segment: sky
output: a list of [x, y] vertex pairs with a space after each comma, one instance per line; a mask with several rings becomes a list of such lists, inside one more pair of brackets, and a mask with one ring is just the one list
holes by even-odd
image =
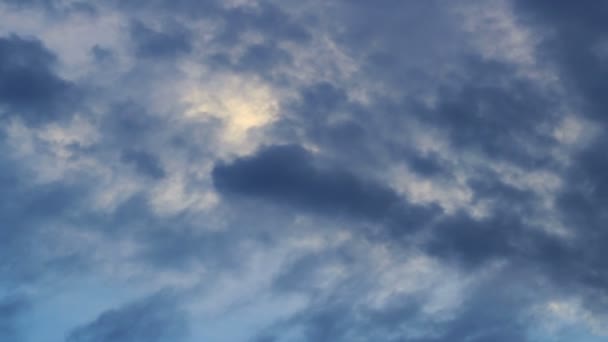
[[608, 340], [608, 118], [608, 2], [593, 0], [111, 0], [0, 0], [0, 341], [13, 342], [543, 342], [596, 342]]

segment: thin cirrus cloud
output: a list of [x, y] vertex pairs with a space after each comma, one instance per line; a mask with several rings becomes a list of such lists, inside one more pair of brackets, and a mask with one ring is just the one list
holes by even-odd
[[0, 341], [187, 341], [603, 341], [607, 335], [605, 227], [608, 189], [604, 110], [608, 55], [606, 5], [593, 1], [366, 1], [112, 1], [101, 3], [66, 0], [0, 2]]

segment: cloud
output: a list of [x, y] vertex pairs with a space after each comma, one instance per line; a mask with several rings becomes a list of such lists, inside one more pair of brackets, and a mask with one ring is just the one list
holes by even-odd
[[[24, 300], [9, 296], [0, 301], [0, 332], [13, 339], [34, 340], [37, 336], [78, 341], [188, 341], [211, 340], [298, 341], [528, 341], [583, 340], [566, 332], [570, 323], [579, 334], [600, 337], [606, 311], [606, 207], [608, 197], [606, 119], [606, 5], [596, 2], [494, 0], [486, 1], [363, 1], [189, 0], [111, 1], [92, 5], [70, 0], [5, 1], [0, 7], [0, 285], [0, 295], [25, 292]], [[83, 311], [66, 311], [59, 326], [48, 321], [48, 306], [73, 307], [73, 287], [83, 288]], [[548, 329], [552, 308], [585, 316]], [[570, 311], [555, 303], [576, 303]]]
[[131, 36], [135, 44], [135, 53], [138, 58], [174, 58], [177, 56], [191, 52], [192, 48], [191, 38], [187, 30], [181, 27], [170, 28], [168, 32], [156, 31], [146, 26], [140, 22], [132, 22], [130, 30]]
[[[482, 341], [529, 341], [528, 328], [522, 317], [526, 315], [522, 310], [522, 304], [526, 299], [517, 289], [511, 288], [511, 293], [493, 291], [492, 287], [497, 285], [490, 282], [474, 287], [475, 295], [462, 302], [453, 315], [438, 319], [424, 312], [423, 305], [424, 301], [419, 297], [391, 298], [391, 304], [380, 308], [370, 308], [357, 301], [352, 303], [338, 299], [342, 294], [337, 294], [333, 297], [295, 315], [288, 320], [278, 323], [260, 335], [256, 341], [311, 341], [364, 341], [378, 339], [397, 341], [435, 342], [461, 340]], [[349, 288], [343, 288], [342, 292], [347, 292]], [[358, 288], [358, 294], [363, 292]]]
[[153, 178], [162, 178], [165, 176], [165, 172], [160, 165], [158, 160], [152, 155], [143, 151], [140, 151], [127, 149], [123, 152], [121, 156], [121, 160], [126, 163], [134, 165], [135, 169], [143, 174]]
[[607, 28], [602, 18], [608, 10], [606, 4], [587, 1], [575, 5], [564, 1], [551, 2], [547, 1], [539, 1], [532, 3], [515, 0], [514, 4], [521, 18], [543, 35], [545, 47], [538, 54], [557, 66], [559, 75], [563, 78], [564, 87], [583, 99], [582, 107], [588, 116], [602, 120], [602, 113], [607, 104], [603, 94], [607, 85], [605, 76], [607, 71], [604, 63], [605, 53], [603, 49], [605, 42], [603, 34]]
[[28, 309], [29, 305], [28, 301], [23, 296], [7, 296], [0, 299], [0, 334], [6, 339], [17, 342], [18, 341], [22, 341], [22, 335], [18, 325], [18, 318], [23, 315], [24, 311]]
[[58, 76], [54, 70], [57, 62], [57, 57], [38, 40], [22, 38], [16, 35], [0, 38], [0, 106], [5, 115], [19, 116], [29, 123], [40, 123], [58, 119], [65, 115], [75, 103], [74, 92], [74, 85]]
[[253, 156], [238, 159], [230, 164], [220, 164], [215, 166], [212, 173], [215, 186], [220, 192], [264, 199], [279, 204], [285, 204], [324, 214], [361, 218], [373, 221], [387, 221], [397, 226], [404, 231], [411, 231], [419, 229], [421, 225], [437, 211], [432, 208], [417, 207], [409, 204], [390, 189], [376, 183], [358, 178], [349, 171], [336, 168], [324, 169], [315, 165], [313, 157], [305, 150], [299, 146], [287, 145], [285, 146], [273, 146], [259, 151]]
[[94, 321], [86, 325], [77, 328], [68, 335], [66, 342], [108, 342], [118, 340], [128, 342], [145, 342], [184, 341], [187, 335], [187, 325], [185, 319], [185, 314], [180, 311], [175, 302], [175, 298], [165, 293], [159, 293], [116, 309], [104, 312]]

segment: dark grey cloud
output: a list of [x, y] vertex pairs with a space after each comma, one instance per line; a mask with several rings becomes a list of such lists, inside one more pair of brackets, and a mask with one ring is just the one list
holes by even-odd
[[257, 72], [262, 72], [276, 68], [284, 64], [288, 64], [291, 60], [291, 56], [286, 51], [271, 44], [254, 44], [249, 46], [243, 55], [239, 58], [237, 65], [240, 69], [247, 70], [254, 70]]
[[[376, 134], [382, 129], [377, 126], [376, 118], [383, 117], [385, 113], [379, 108], [369, 108], [362, 106], [349, 98], [346, 90], [328, 81], [321, 81], [311, 84], [307, 84], [298, 88], [298, 96], [292, 101], [283, 104], [283, 115], [280, 120], [273, 125], [274, 133], [285, 141], [297, 140], [293, 143], [302, 143], [298, 140], [310, 141], [317, 146], [322, 146], [324, 150], [331, 151], [334, 158], [338, 159], [354, 168], [365, 168], [372, 165], [377, 166], [381, 165], [385, 162], [386, 146], [391, 143], [385, 140], [386, 136]], [[341, 116], [341, 120], [335, 120], [337, 116]], [[402, 150], [396, 153], [404, 154]], [[408, 154], [412, 150], [408, 147]]]
[[438, 92], [438, 102], [431, 110], [414, 108], [413, 112], [420, 116], [421, 120], [441, 129], [445, 129], [452, 144], [458, 149], [471, 149], [485, 154], [485, 158], [499, 158], [534, 168], [549, 162], [544, 154], [534, 155], [537, 149], [550, 146], [555, 143], [554, 138], [540, 131], [540, 127], [556, 121], [555, 113], [557, 108], [551, 95], [534, 83], [511, 75], [515, 73], [511, 66], [502, 63], [489, 63], [481, 60], [465, 61], [468, 76], [455, 87], [446, 87]]
[[565, 281], [572, 281], [592, 290], [592, 296], [605, 295], [608, 284], [608, 277], [604, 271], [606, 257], [604, 245], [608, 240], [608, 236], [603, 229], [608, 221], [604, 209], [606, 204], [608, 179], [606, 177], [606, 172], [608, 165], [604, 152], [608, 145], [604, 137], [600, 136], [587, 147], [575, 156], [572, 167], [567, 173], [566, 180], [568, 185], [559, 194], [556, 200], [562, 218], [570, 227], [576, 227], [576, 236], [577, 256], [575, 260], [558, 260], [552, 265], [556, 268], [572, 268], [570, 275]]
[[[460, 60], [464, 75], [435, 85], [433, 92], [437, 99], [431, 104], [424, 104], [417, 92], [412, 95], [404, 94], [402, 98], [397, 100], [380, 96], [371, 104], [364, 105], [349, 97], [345, 90], [327, 82], [323, 82], [302, 88], [298, 99], [286, 105], [287, 116], [275, 126], [278, 133], [284, 140], [296, 136], [303, 136], [316, 144], [333, 151], [338, 156], [345, 156], [349, 163], [358, 162], [360, 167], [405, 161], [416, 171], [421, 171], [428, 176], [439, 173], [442, 162], [440, 155], [429, 156], [418, 150], [406, 134], [413, 118], [419, 119], [418, 124], [440, 132], [453, 148], [475, 154], [482, 153], [484, 158], [506, 161], [531, 170], [555, 166], [546, 151], [557, 143], [546, 128], [557, 125], [559, 105], [552, 92], [527, 79], [516, 76], [512, 66], [501, 62], [488, 62], [480, 59], [468, 57]], [[444, 176], [450, 176], [449, 164], [444, 163]]]
[[173, 295], [162, 292], [129, 304], [122, 307], [104, 312], [94, 321], [86, 325], [77, 328], [68, 335], [66, 342], [107, 342], [114, 341], [137, 342], [173, 342], [184, 341], [187, 336], [187, 325], [185, 315], [179, 308]]
[[112, 50], [103, 47], [98, 45], [95, 45], [91, 50], [91, 54], [95, 60], [96, 61], [100, 63], [106, 62], [110, 60], [114, 57]]
[[437, 155], [431, 154], [426, 155], [415, 153], [403, 153], [403, 158], [407, 160], [410, 168], [415, 172], [422, 176], [431, 177], [433, 176], [444, 175], [446, 174], [446, 166], [442, 165], [442, 161]]
[[608, 71], [605, 63], [606, 51], [605, 33], [608, 29], [608, 25], [603, 19], [608, 12], [608, 7], [605, 3], [590, 1], [579, 2], [575, 4], [567, 1], [515, 1], [515, 6], [519, 11], [520, 20], [531, 26], [536, 28], [545, 35], [542, 47], [538, 52], [539, 56], [548, 62], [556, 65], [564, 86], [581, 102], [578, 102], [585, 114], [603, 121], [604, 113], [607, 103], [604, 95], [608, 86], [606, 75]]
[[192, 38], [189, 32], [184, 28], [176, 24], [166, 28], [166, 30], [160, 31], [155, 30], [138, 21], [131, 23], [130, 31], [131, 37], [134, 41], [135, 53], [138, 58], [173, 58], [191, 52], [192, 48]]
[[[522, 2], [515, 3], [522, 21], [544, 32], [550, 31], [544, 36], [543, 47], [537, 53], [555, 65], [565, 87], [571, 91], [577, 107], [596, 124], [603, 128], [607, 124], [603, 113], [608, 105], [605, 101], [606, 79], [605, 50], [601, 50], [605, 43], [604, 36], [608, 26], [602, 18], [608, 10], [608, 6], [604, 3], [589, 1], [573, 4], [566, 1], [538, 1], [530, 3]], [[562, 209], [576, 227], [591, 230], [598, 228], [604, 217], [597, 208], [603, 205], [606, 194], [606, 181], [605, 177], [606, 161], [602, 151], [607, 147], [607, 140], [601, 136], [595, 139], [587, 146], [577, 153], [570, 168], [567, 172], [567, 186], [560, 198]]]
[[[445, 217], [434, 226], [431, 239], [427, 242], [425, 247], [429, 254], [437, 256], [452, 265], [469, 269], [479, 267], [495, 261], [505, 261], [509, 263], [543, 271], [542, 275], [552, 276], [559, 275], [559, 267], [563, 267], [562, 271], [567, 268], [575, 268], [581, 265], [576, 260], [581, 256], [582, 246], [573, 246], [558, 237], [544, 231], [540, 227], [527, 223], [517, 214], [500, 207], [501, 212], [495, 214], [488, 218], [476, 219], [462, 213]], [[553, 279], [559, 282], [563, 279]]]
[[[604, 95], [607, 89], [606, 48], [605, 34], [608, 27], [603, 17], [608, 13], [608, 7], [605, 3], [589, 1], [574, 3], [563, 1], [536, 1], [532, 2], [514, 1], [519, 19], [539, 32], [544, 40], [537, 51], [538, 56], [553, 66], [560, 79], [562, 86], [567, 89], [573, 106], [585, 117], [602, 130], [606, 127], [605, 112], [608, 104]], [[574, 283], [578, 290], [587, 294], [587, 305], [593, 309], [605, 312], [605, 306], [592, 299], [605, 296], [607, 283], [604, 262], [605, 258], [603, 246], [607, 238], [603, 228], [606, 224], [606, 216], [602, 210], [606, 203], [607, 188], [605, 151], [608, 144], [602, 133], [576, 152], [568, 168], [563, 172], [564, 180], [564, 187], [557, 196], [556, 201], [560, 217], [565, 223], [575, 231], [575, 237], [571, 243], [577, 251], [569, 258], [557, 258], [550, 264], [554, 274], [560, 274], [559, 281], [570, 286]], [[568, 276], [563, 275], [568, 268]]]
[[358, 218], [374, 221], [384, 222], [401, 232], [415, 231], [429, 219], [440, 212], [437, 208], [419, 206], [409, 203], [391, 189], [372, 181], [359, 178], [347, 170], [336, 168], [324, 168], [316, 163], [313, 156], [299, 146], [287, 145], [283, 146], [272, 146], [259, 151], [255, 155], [238, 159], [230, 164], [217, 164], [212, 171], [214, 184], [219, 191], [228, 195], [233, 194], [247, 197], [264, 199], [273, 202], [324, 214]]
[[149, 153], [142, 151], [128, 149], [122, 152], [121, 161], [134, 166], [137, 171], [147, 176], [154, 178], [162, 178], [165, 176], [165, 172], [159, 162], [157, 158]]
[[18, 116], [22, 118], [28, 123], [39, 123], [57, 119], [68, 114], [76, 101], [76, 90], [74, 84], [60, 77], [56, 72], [57, 57], [38, 40], [25, 38], [13, 34], [9, 36], [0, 38], [0, 109], [5, 116]]

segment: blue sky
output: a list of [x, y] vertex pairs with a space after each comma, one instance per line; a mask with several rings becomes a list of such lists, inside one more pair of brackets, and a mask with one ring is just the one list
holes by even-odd
[[608, 80], [608, 4], [593, 0], [402, 0], [353, 1], [232, 0], [2, 0], [0, 10], [0, 342], [298, 342], [303, 341], [510, 342], [605, 341], [608, 337], [608, 274], [607, 270], [608, 140], [605, 136]]

